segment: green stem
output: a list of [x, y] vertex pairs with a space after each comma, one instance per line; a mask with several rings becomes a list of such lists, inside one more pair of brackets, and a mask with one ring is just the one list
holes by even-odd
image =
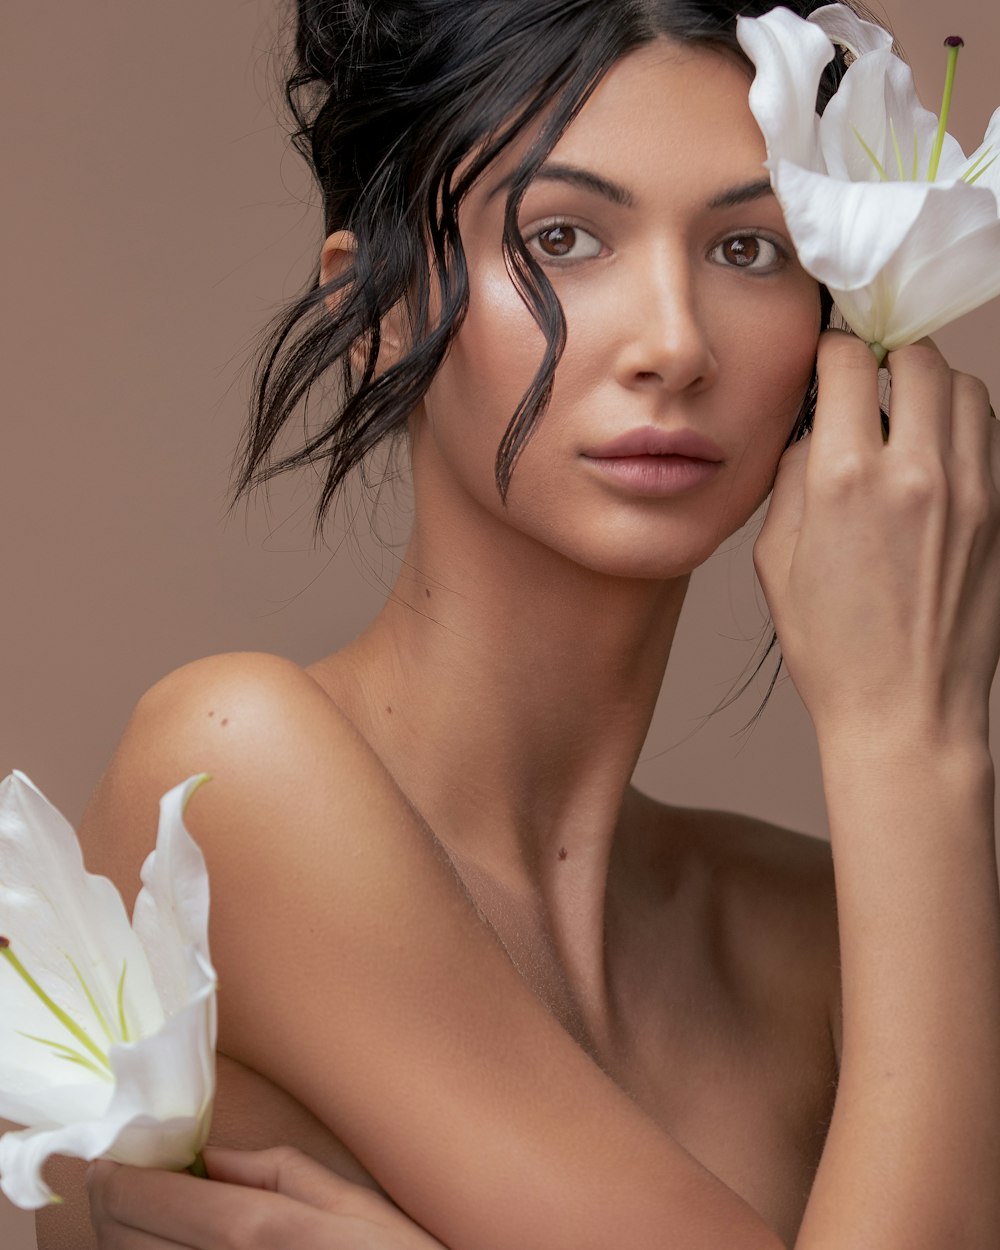
[[200, 1151], [192, 1162], [185, 1171], [192, 1175], [202, 1179], [208, 1179], [208, 1174], [202, 1153]]
[[871, 343], [867, 344], [875, 356], [880, 367], [888, 354], [888, 350], [880, 343]]
[[931, 156], [928, 178], [931, 182], [936, 180], [946, 135], [956, 76], [958, 55], [965, 42], [954, 35], [944, 42], [948, 50], [948, 62], [946, 80], [938, 130]]

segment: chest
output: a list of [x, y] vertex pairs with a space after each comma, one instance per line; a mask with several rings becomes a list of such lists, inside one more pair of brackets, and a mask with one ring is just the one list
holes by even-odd
[[478, 905], [525, 981], [593, 1060], [668, 1134], [708, 1169], [749, 1202], [790, 1245], [798, 1231], [825, 1139], [836, 1089], [836, 1067], [824, 1002], [806, 961], [791, 976], [775, 970], [769, 942], [758, 946], [749, 934], [729, 932], [704, 892], [699, 903], [676, 909], [668, 921], [639, 912], [612, 926], [606, 942], [606, 993], [599, 1007], [577, 990], [543, 921], [534, 909], [480, 894]]

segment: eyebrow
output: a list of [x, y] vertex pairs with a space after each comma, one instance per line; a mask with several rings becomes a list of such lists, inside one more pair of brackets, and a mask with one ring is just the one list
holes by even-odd
[[771, 182], [769, 178], [734, 187], [721, 192], [709, 201], [708, 208], [712, 210], [735, 207], [774, 194]]
[[[629, 188], [584, 168], [560, 162], [548, 162], [539, 167], [531, 181], [549, 181], [565, 183], [586, 191], [600, 195], [616, 205], [627, 207], [634, 207], [635, 199]], [[740, 206], [774, 194], [770, 178], [728, 188], [710, 199], [707, 206], [711, 211]], [[494, 187], [488, 198], [492, 199], [502, 191], [510, 187], [515, 177], [511, 174]]]
[[[562, 182], [601, 196], [618, 205], [628, 207], [634, 205], [634, 197], [630, 191], [619, 183], [583, 168], [561, 162], [548, 162], [540, 166], [532, 177], [531, 182], [542, 181]], [[512, 174], [500, 182], [490, 193], [489, 199], [493, 198], [503, 190], [509, 188], [515, 178]]]

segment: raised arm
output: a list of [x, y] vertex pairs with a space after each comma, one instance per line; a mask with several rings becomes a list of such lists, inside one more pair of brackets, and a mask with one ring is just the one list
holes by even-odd
[[857, 340], [830, 334], [821, 345], [821, 398], [815, 433], [786, 456], [755, 557], [791, 674], [816, 724], [833, 848], [841, 939], [844, 1050], [835, 1113], [797, 1246], [804, 1250], [986, 1250], [1000, 1244], [1000, 918], [994, 829], [994, 770], [988, 747], [988, 698], [1000, 648], [1000, 562], [998, 558], [1000, 435], [981, 382], [952, 372], [930, 340], [890, 356], [893, 384], [890, 439], [883, 445], [877, 415], [877, 373], [871, 353]]

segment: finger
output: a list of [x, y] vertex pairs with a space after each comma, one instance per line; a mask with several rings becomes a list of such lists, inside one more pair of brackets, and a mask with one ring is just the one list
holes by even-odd
[[889, 410], [891, 432], [889, 443], [900, 450], [933, 451], [943, 458], [950, 451], [952, 446], [952, 370], [931, 338], [923, 338], [919, 342], [890, 353], [886, 362], [892, 381]]
[[97, 1239], [98, 1250], [191, 1250], [175, 1240], [161, 1237], [120, 1223], [115, 1217], [107, 1200], [109, 1179], [119, 1170], [116, 1165], [105, 1162], [95, 1164], [88, 1174], [87, 1181], [90, 1202], [91, 1220]]
[[94, 1226], [121, 1225], [159, 1240], [191, 1250], [224, 1250], [228, 1247], [252, 1245], [259, 1250], [293, 1244], [297, 1213], [308, 1211], [275, 1194], [264, 1194], [183, 1174], [102, 1164], [94, 1173], [90, 1186]]
[[342, 1210], [349, 1205], [353, 1211], [368, 1196], [376, 1197], [373, 1192], [346, 1180], [303, 1153], [288, 1146], [253, 1152], [212, 1147], [204, 1151], [206, 1166], [212, 1179], [270, 1191], [328, 1211]]
[[972, 488], [988, 493], [992, 491], [997, 427], [990, 414], [989, 394], [983, 382], [975, 377], [959, 372], [952, 372], [952, 442], [955, 459], [964, 479], [971, 483]]
[[822, 471], [843, 457], [866, 456], [883, 448], [879, 392], [879, 370], [875, 356], [862, 340], [840, 331], [827, 331], [821, 336], [817, 357], [818, 396], [812, 436], [814, 466], [810, 472]]

